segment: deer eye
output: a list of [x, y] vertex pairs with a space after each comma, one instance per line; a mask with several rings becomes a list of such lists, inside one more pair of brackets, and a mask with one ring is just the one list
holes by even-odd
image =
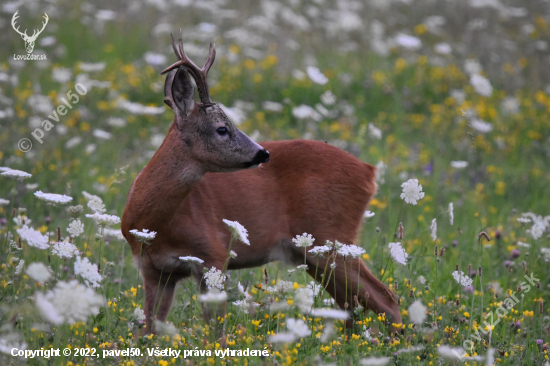
[[216, 131], [219, 135], [223, 136], [227, 134], [227, 128], [223, 127], [221, 127], [216, 130]]

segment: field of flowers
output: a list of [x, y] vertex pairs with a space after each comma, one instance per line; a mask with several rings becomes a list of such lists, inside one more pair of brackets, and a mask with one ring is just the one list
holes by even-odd
[[[418, 365], [462, 364], [548, 365], [550, 334], [550, 74], [549, 70], [550, 12], [545, 1], [514, 5], [485, 0], [427, 2], [393, 1], [264, 0], [260, 2], [225, 0], [142, 0], [116, 4], [110, 1], [77, 1], [17, 1], [0, 4], [0, 243], [0, 365], [66, 365]], [[280, 263], [222, 274], [218, 269], [209, 269], [204, 278], [209, 287], [226, 291], [202, 296], [194, 279], [180, 282], [167, 323], [155, 322], [155, 334], [144, 334], [144, 289], [119, 225], [130, 185], [161, 144], [173, 119], [173, 112], [162, 104], [164, 79], [159, 72], [175, 61], [169, 35], [182, 28], [185, 51], [199, 65], [206, 60], [209, 42], [216, 42], [217, 59], [209, 75], [210, 94], [237, 126], [256, 141], [310, 139], [325, 141], [377, 167], [378, 192], [366, 213], [356, 248], [334, 243], [323, 255], [361, 256], [371, 271], [399, 296], [403, 334], [392, 335], [384, 314], [340, 311], [324, 290], [299, 268]], [[16, 55], [26, 54], [23, 41], [10, 24], [17, 9], [20, 28], [39, 28], [46, 12], [50, 20], [37, 40], [33, 53], [47, 56], [47, 61], [16, 61]], [[218, 302], [220, 316], [207, 325], [202, 316], [202, 302]], [[296, 244], [311, 250], [312, 237], [295, 237]], [[136, 233], [144, 241], [154, 245], [154, 233]], [[353, 328], [345, 328], [348, 316], [355, 320]], [[236, 223], [235, 237], [245, 235]]]

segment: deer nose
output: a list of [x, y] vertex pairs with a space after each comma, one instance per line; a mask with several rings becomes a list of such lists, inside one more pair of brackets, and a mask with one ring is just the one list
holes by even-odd
[[264, 163], [268, 163], [269, 161], [269, 153], [267, 150], [263, 149], [258, 151], [253, 159], [252, 164], [254, 165]]

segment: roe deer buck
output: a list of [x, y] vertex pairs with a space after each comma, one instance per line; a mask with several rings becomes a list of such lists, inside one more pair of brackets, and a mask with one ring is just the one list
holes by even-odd
[[[153, 317], [165, 321], [169, 311], [177, 281], [192, 275], [201, 283], [201, 292], [206, 291], [205, 281], [201, 281], [204, 267], [222, 269], [227, 258], [231, 234], [222, 219], [237, 221], [248, 229], [250, 246], [237, 241], [231, 248], [239, 255], [229, 260], [228, 269], [239, 269], [259, 266], [275, 260], [304, 264], [304, 251], [292, 244], [292, 238], [305, 232], [314, 236], [316, 244], [322, 245], [328, 240], [351, 244], [355, 240], [367, 206], [376, 189], [374, 166], [363, 163], [348, 153], [323, 142], [300, 140], [256, 143], [233, 125], [220, 108], [210, 98], [207, 83], [207, 73], [214, 61], [215, 51], [211, 44], [208, 60], [201, 70], [184, 53], [180, 34], [179, 51], [172, 36], [173, 49], [179, 61], [166, 69], [165, 102], [175, 111], [175, 118], [162, 145], [133, 182], [122, 218], [122, 232], [132, 248], [134, 258], [141, 256], [139, 261], [144, 282], [147, 331], [152, 331]], [[370, 272], [360, 259], [344, 259], [338, 256], [336, 267], [328, 281], [327, 290], [343, 309], [348, 295], [349, 308], [355, 307], [354, 294], [363, 305], [378, 313], [385, 313], [393, 323], [402, 323], [396, 296]], [[132, 229], [157, 231], [157, 235], [150, 245], [142, 245], [128, 232]], [[205, 264], [194, 266], [180, 260], [179, 256], [194, 256], [203, 259]], [[314, 278], [317, 258], [307, 254], [308, 273]], [[194, 89], [188, 74], [195, 79], [201, 103], [194, 103]], [[319, 260], [318, 281], [329, 262], [328, 258]]]

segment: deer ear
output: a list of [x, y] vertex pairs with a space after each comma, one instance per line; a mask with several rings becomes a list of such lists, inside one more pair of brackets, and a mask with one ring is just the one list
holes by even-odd
[[188, 73], [183, 65], [169, 72], [167, 75], [164, 88], [165, 96], [164, 102], [177, 113], [178, 110], [182, 112], [186, 116], [190, 113], [194, 106], [194, 88]]

